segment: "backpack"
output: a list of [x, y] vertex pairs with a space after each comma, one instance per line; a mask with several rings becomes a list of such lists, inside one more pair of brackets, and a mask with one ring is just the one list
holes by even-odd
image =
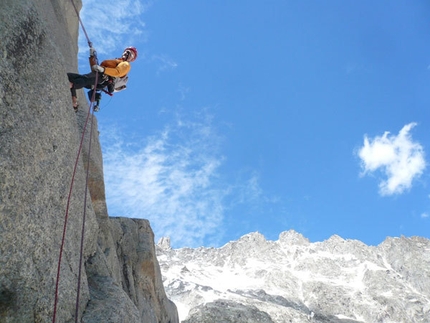
[[126, 75], [122, 77], [118, 77], [114, 78], [113, 82], [114, 84], [114, 92], [118, 92], [123, 90], [126, 89], [126, 85], [128, 80], [128, 75]]

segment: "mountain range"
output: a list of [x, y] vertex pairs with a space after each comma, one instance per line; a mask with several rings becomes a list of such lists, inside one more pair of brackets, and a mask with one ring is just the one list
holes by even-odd
[[219, 248], [191, 248], [171, 249], [169, 238], [162, 238], [155, 246], [167, 295], [177, 306], [180, 320], [184, 323], [229, 322], [299, 323], [310, 322], [359, 323], [430, 322], [430, 240], [419, 237], [388, 238], [378, 246], [369, 246], [357, 240], [346, 240], [336, 235], [323, 242], [311, 242], [296, 231], [281, 232], [278, 241], [269, 241], [258, 232], [248, 234]]

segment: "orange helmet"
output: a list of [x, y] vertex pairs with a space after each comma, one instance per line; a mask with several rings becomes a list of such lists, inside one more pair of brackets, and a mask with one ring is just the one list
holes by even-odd
[[126, 61], [131, 62], [132, 62], [137, 58], [138, 54], [137, 49], [134, 47], [126, 47], [123, 53], [123, 58], [125, 55]]

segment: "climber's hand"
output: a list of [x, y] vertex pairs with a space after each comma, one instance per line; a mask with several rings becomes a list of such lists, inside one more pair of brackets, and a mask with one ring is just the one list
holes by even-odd
[[92, 69], [95, 72], [104, 73], [105, 69], [102, 66], [98, 65], [94, 65], [93, 64]]
[[90, 57], [97, 56], [96, 50], [92, 47], [90, 47]]

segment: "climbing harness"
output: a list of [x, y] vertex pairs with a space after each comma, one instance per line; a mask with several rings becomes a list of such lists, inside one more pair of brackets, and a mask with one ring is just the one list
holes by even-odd
[[[84, 198], [83, 215], [81, 235], [79, 259], [78, 279], [77, 294], [75, 308], [75, 322], [78, 323], [81, 281], [82, 268], [83, 252], [85, 227], [87, 199], [91, 150], [92, 134], [93, 130], [94, 104], [96, 91], [94, 91], [92, 97], [85, 123], [83, 128], [79, 146], [75, 162], [70, 185], [65, 214], [62, 238], [60, 247], [57, 271], [55, 291], [53, 314], [52, 322], [56, 323], [56, 319], [58, 302], [58, 296], [62, 257], [64, 248], [70, 204], [74, 181], [79, 160], [82, 149], [88, 122], [90, 122], [90, 130], [88, 152], [88, 157], [86, 173]], [[89, 46], [92, 47], [92, 44], [89, 38], [82, 22], [78, 11], [73, 1], [71, 0], [73, 6], [78, 17], [81, 26], [83, 30]], [[94, 88], [96, 88], [98, 81], [98, 72], [96, 72], [95, 83]]]

